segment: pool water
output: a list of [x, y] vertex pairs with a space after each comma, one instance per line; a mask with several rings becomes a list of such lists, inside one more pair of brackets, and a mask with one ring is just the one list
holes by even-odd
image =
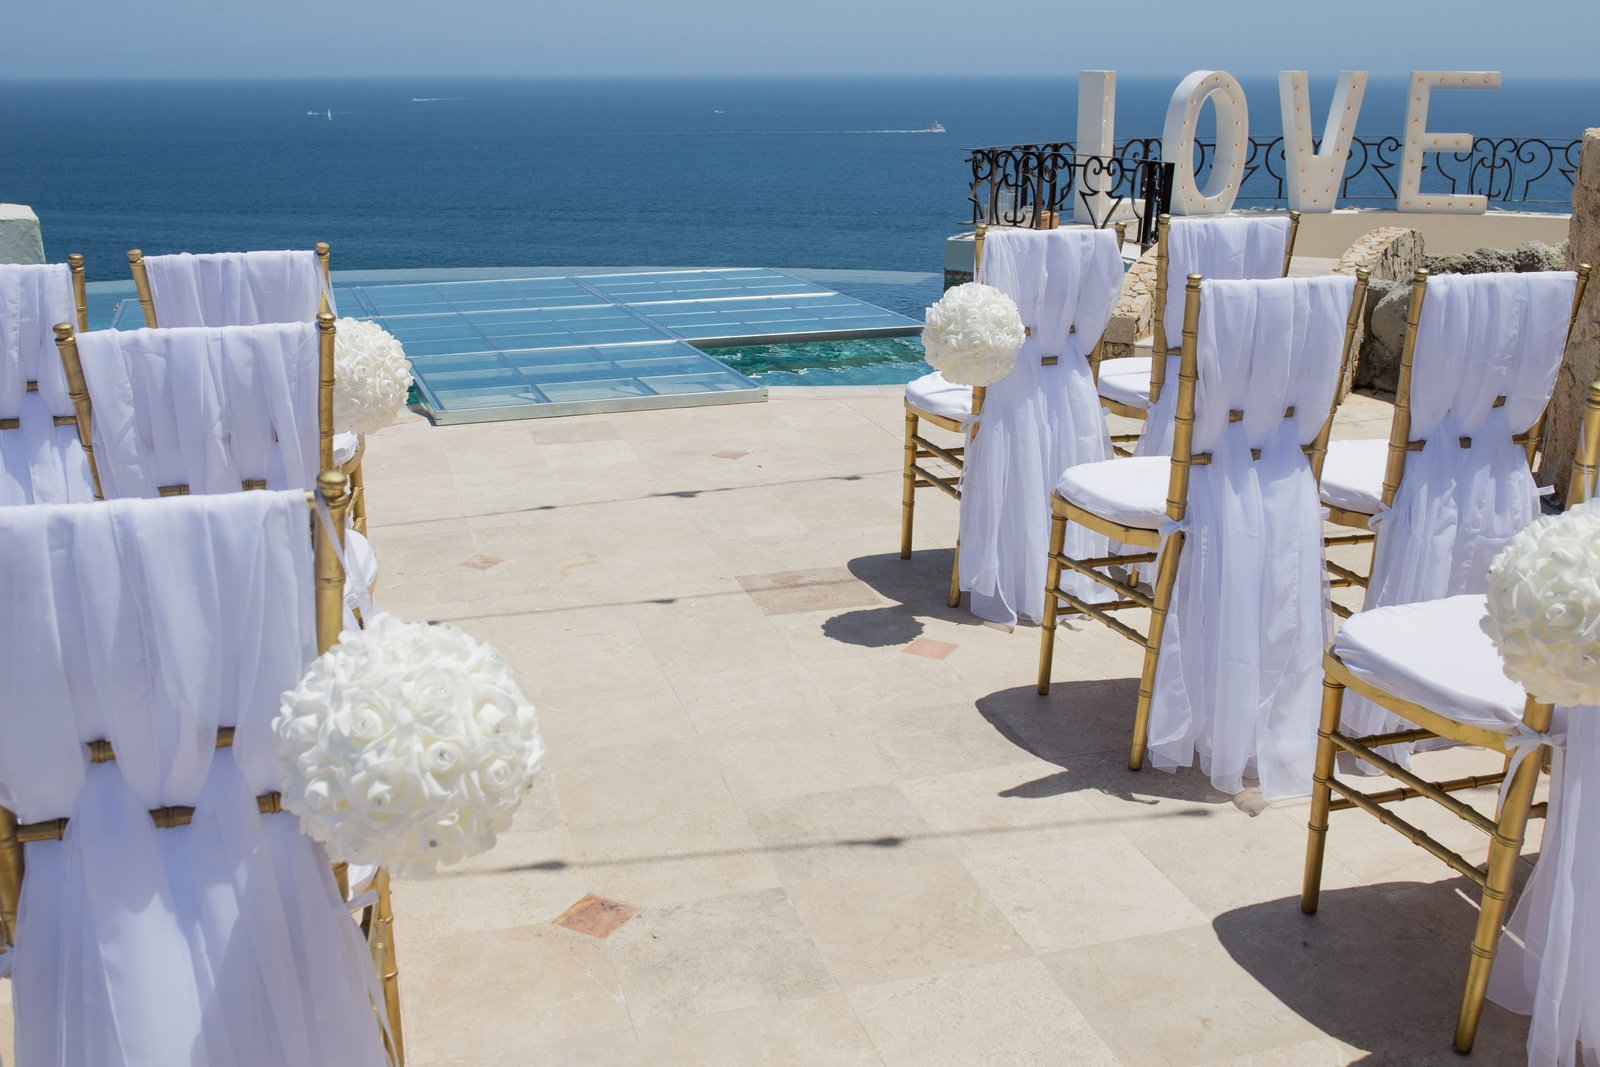
[[706, 354], [764, 386], [850, 386], [905, 383], [930, 372], [931, 368], [924, 362], [922, 345], [916, 337], [901, 337], [732, 347], [706, 349]]

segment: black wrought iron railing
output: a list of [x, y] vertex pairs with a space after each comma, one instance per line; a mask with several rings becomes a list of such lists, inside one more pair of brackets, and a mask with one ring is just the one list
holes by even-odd
[[[1141, 243], [1153, 240], [1153, 218], [1170, 205], [1172, 164], [1161, 164], [1161, 138], [1138, 138], [1118, 143], [1114, 157], [1076, 157], [1072, 141], [970, 149], [971, 180], [969, 190], [973, 222], [1014, 225], [1047, 225], [1050, 211], [1064, 218], [1075, 215], [1080, 202], [1088, 206], [1092, 224], [1102, 227], [1114, 221], [1137, 220]], [[1539, 138], [1477, 137], [1469, 150], [1428, 154], [1423, 163], [1423, 188], [1446, 193], [1485, 196], [1492, 204], [1538, 210], [1569, 205], [1582, 141], [1553, 141]], [[1397, 199], [1403, 145], [1398, 137], [1353, 140], [1340, 189], [1340, 202], [1362, 204]], [[1287, 203], [1284, 138], [1251, 140], [1238, 199], [1254, 207]], [[1203, 184], [1215, 154], [1214, 141], [1196, 141], [1196, 180]]]

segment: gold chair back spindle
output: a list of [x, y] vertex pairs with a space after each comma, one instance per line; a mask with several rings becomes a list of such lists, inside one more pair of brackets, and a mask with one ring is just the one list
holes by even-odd
[[138, 249], [131, 249], [127, 254], [138, 300], [142, 311], [146, 327], [155, 328], [158, 324], [146, 265], [143, 260], [142, 251]]
[[[1581, 263], [1575, 267], [1576, 283], [1569, 318], [1569, 325], [1564, 344], [1570, 344], [1571, 337], [1576, 328], [1580, 309], [1592, 271], [1591, 264]], [[1524, 442], [1528, 465], [1532, 467], [1542, 440], [1543, 431], [1548, 415], [1548, 405], [1527, 432]]]
[[88, 324], [85, 261], [83, 254], [74, 253], [67, 256], [67, 261], [69, 268], [74, 296], [77, 324], [79, 331], [87, 331]]
[[92, 421], [92, 407], [73, 328], [69, 323], [59, 323], [54, 328], [56, 342], [62, 363], [69, 395], [74, 407], [78, 436], [90, 471], [96, 500], [103, 500], [104, 496], [93, 446]]
[[335, 317], [325, 310], [317, 315], [320, 369], [319, 376], [318, 411], [320, 446], [319, 463], [322, 470], [334, 469], [333, 439], [334, 435], [335, 343]]
[[22, 846], [17, 836], [17, 819], [10, 810], [0, 807], [0, 938], [5, 946], [14, 945], [16, 924], [24, 869]]
[[1319, 485], [1333, 423], [1340, 399], [1339, 392], [1349, 372], [1354, 355], [1354, 341], [1362, 319], [1366, 296], [1370, 281], [1370, 269], [1361, 268], [1356, 271], [1356, 282], [1347, 319], [1341, 354], [1339, 374], [1327, 417], [1310, 450], [1313, 474]]
[[1168, 296], [1168, 271], [1169, 259], [1168, 238], [1171, 222], [1170, 214], [1163, 213], [1157, 218], [1156, 237], [1156, 272], [1152, 329], [1152, 356], [1149, 406], [1153, 409], [1159, 399], [1166, 378], [1166, 357], [1169, 351], [1165, 320], [1165, 312]]
[[1289, 276], [1301, 218], [1301, 212], [1291, 210], [1288, 214], [1289, 222], [1289, 229], [1281, 274], [1284, 278]]
[[[328, 242], [317, 242], [314, 248], [325, 291], [331, 289], [330, 248]], [[328, 313], [331, 309], [326, 291], [320, 297], [318, 314]]]
[[1410, 443], [1410, 396], [1414, 355], [1419, 325], [1424, 304], [1429, 273], [1428, 268], [1419, 268], [1414, 273], [1406, 321], [1387, 459], [1382, 489], [1382, 502], [1385, 507], [1392, 505], [1401, 480]]

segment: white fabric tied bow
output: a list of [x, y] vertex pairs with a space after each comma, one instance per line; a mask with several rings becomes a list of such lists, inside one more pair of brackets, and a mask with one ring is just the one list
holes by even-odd
[[1497, 820], [1502, 814], [1508, 790], [1520, 766], [1529, 756], [1545, 746], [1558, 750], [1566, 748], [1566, 732], [1541, 733], [1528, 727], [1525, 722], [1518, 722], [1514, 731], [1508, 738], [1505, 746], [1510, 758], [1498, 795], [1496, 810]]
[[1187, 532], [1189, 525], [1187, 516], [1180, 520], [1173, 520], [1169, 517], [1164, 517], [1157, 529], [1159, 539], [1163, 544], [1173, 534], [1179, 532]]
[[1379, 507], [1368, 520], [1367, 525], [1370, 530], [1376, 531], [1379, 525], [1388, 518], [1392, 511], [1391, 505], [1380, 503]]

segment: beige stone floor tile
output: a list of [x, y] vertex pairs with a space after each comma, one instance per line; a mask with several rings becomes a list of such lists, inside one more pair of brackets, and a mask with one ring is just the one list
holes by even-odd
[[1068, 844], [1083, 833], [1120, 825], [1124, 818], [1106, 815], [1091, 797], [1092, 786], [1080, 783], [1069, 762], [1067, 767], [1037, 759], [927, 778], [907, 779], [897, 784], [934, 833], [962, 856], [1040, 845]]
[[818, 719], [832, 720], [838, 711], [812, 674], [796, 663], [764, 667], [749, 667], [705, 673], [669, 670], [667, 678], [692, 724], [703, 734], [762, 725], [779, 721], [806, 724]]
[[870, 588], [858, 580], [844, 567], [829, 567], [742, 574], [736, 576], [741, 586], [755, 603], [768, 615], [791, 615], [825, 610], [840, 611], [856, 608], [878, 606], [883, 602]]
[[402, 943], [418, 938], [438, 938], [507, 928], [554, 919], [590, 889], [581, 875], [567, 864], [572, 848], [565, 829], [506, 833], [491, 851], [426, 879], [397, 879], [394, 888], [396, 939]]
[[634, 620], [657, 661], [670, 670], [694, 673], [715, 673], [730, 667], [730, 650], [738, 650], [734, 663], [745, 665], [775, 665], [787, 662], [791, 657], [788, 647], [760, 609], [743, 594], [736, 597], [692, 600], [671, 604], [640, 604], [633, 609]]
[[789, 892], [835, 978], [845, 989], [1028, 956], [1031, 951], [960, 862], [908, 866], [789, 887]]
[[838, 993], [682, 1019], [672, 1023], [643, 1027], [637, 1034], [648, 1067], [703, 1067], [710, 1064], [757, 1065], [764, 1067], [874, 1067], [882, 1062], [847, 1002]]
[[649, 684], [538, 689], [528, 695], [538, 708], [541, 731], [548, 747], [573, 750], [612, 745], [685, 740], [695, 736], [695, 728], [662, 675]]
[[422, 1063], [431, 1060], [481, 1062], [559, 1040], [626, 1029], [631, 1023], [617, 975], [601, 941], [547, 925], [532, 925], [403, 943], [401, 978], [408, 1052]]
[[1317, 1029], [1279, 999], [1231, 957], [1210, 926], [1198, 926], [1144, 936], [1113, 940], [1047, 955], [1044, 960], [1065, 991], [1121, 1061], [1133, 1067], [1171, 1067], [1301, 1043], [1319, 1037]]
[[575, 875], [589, 891], [639, 907], [666, 907], [704, 898], [776, 887], [780, 884], [775, 867], [739, 810], [677, 812], [578, 827], [571, 832], [572, 849], [566, 857]]
[[472, 1058], [451, 1058], [420, 1060], [408, 1054], [406, 1067], [526, 1067], [530, 1064], [557, 1064], [561, 1067], [643, 1067], [644, 1063], [635, 1034], [630, 1030], [618, 1030], [613, 1032], [560, 1039], [522, 1039], [516, 1045]]
[[634, 1026], [642, 1027], [695, 1015], [701, 1015], [826, 994], [837, 988], [789, 897], [779, 888], [705, 899], [673, 907], [645, 910], [607, 939], [607, 951], [617, 971]]
[[1173, 930], [1204, 922], [1206, 917], [1120, 833], [1086, 831], [1065, 842], [971, 855], [965, 859], [966, 866], [1033, 951], [1044, 953]]
[[816, 793], [889, 782], [895, 774], [855, 724], [832, 712], [812, 716], [805, 722], [777, 719], [704, 734], [705, 744], [716, 760], [729, 789], [740, 802], [809, 793]]
[[750, 802], [744, 808], [752, 829], [768, 850], [785, 884], [795, 884], [950, 859], [956, 854], [942, 836], [933, 833], [906, 797], [894, 785], [881, 785]]
[[547, 763], [542, 762], [512, 820], [511, 830], [517, 832], [556, 829], [565, 827], [565, 820]]
[[673, 812], [731, 809], [736, 805], [703, 738], [686, 740], [619, 745], [573, 751], [551, 750], [546, 757], [566, 819], [571, 826], [604, 823]]
[[996, 726], [971, 702], [929, 707], [883, 709], [865, 724], [884, 761], [902, 778], [926, 778], [990, 766], [1014, 764], [1030, 755], [1030, 750], [1013, 738], [1004, 724]]
[[853, 657], [807, 662], [806, 666], [818, 683], [846, 716], [868, 719], [879, 709], [887, 706], [914, 707], [947, 704], [964, 691], [957, 674], [943, 661], [902, 654], [897, 650], [890, 654], [877, 657]]
[[1022, 1065], [1090, 1067], [1112, 1067], [1118, 1060], [1037, 958], [1028, 958], [853, 989], [847, 995], [885, 1064], [913, 1067], [1018, 1067]]

